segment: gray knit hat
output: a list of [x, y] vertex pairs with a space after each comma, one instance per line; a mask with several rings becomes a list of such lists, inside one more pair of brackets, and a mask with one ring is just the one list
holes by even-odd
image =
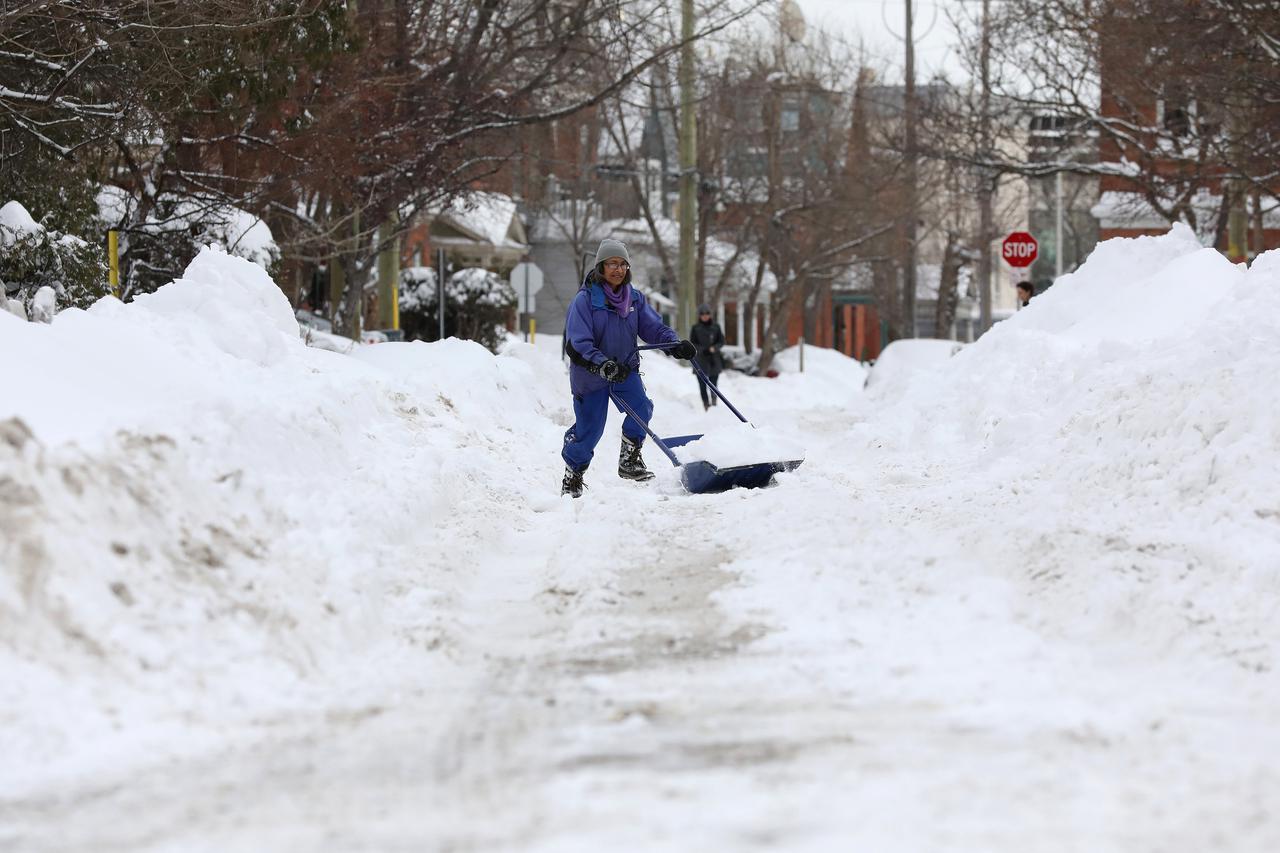
[[626, 261], [629, 267], [631, 262], [627, 248], [622, 242], [611, 238], [605, 238], [601, 242], [597, 251], [594, 266], [598, 267], [602, 262], [609, 258], [619, 257]]
[[711, 314], [712, 312], [710, 305], [706, 303], [704, 303], [698, 306], [698, 314]]

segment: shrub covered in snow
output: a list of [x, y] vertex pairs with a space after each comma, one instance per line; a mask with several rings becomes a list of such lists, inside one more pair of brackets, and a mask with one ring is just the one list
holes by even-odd
[[206, 245], [222, 246], [228, 254], [251, 261], [275, 276], [280, 253], [269, 227], [257, 216], [219, 201], [168, 193], [151, 200], [144, 208], [140, 199], [120, 187], [106, 186], [98, 194], [99, 222], [102, 228], [120, 230], [125, 295], [151, 292], [179, 275]]
[[[479, 268], [467, 268], [454, 273], [446, 282], [445, 336], [473, 340], [496, 352], [502, 340], [506, 321], [518, 302], [517, 295], [508, 282], [495, 273]], [[428, 267], [408, 267], [401, 272], [399, 301], [402, 327], [408, 340], [432, 341], [439, 338], [438, 292], [436, 271]]]
[[[52, 316], [51, 296], [56, 296], [56, 303], [62, 306], [86, 307], [108, 292], [105, 256], [101, 249], [75, 237], [47, 229], [35, 221], [20, 203], [12, 200], [0, 208], [0, 280], [4, 283], [5, 295], [21, 304], [26, 316]], [[37, 294], [42, 294], [37, 305]]]
[[399, 308], [403, 319], [405, 314], [423, 314], [434, 309], [437, 296], [437, 271], [431, 267], [413, 266], [405, 268], [401, 271], [399, 295]]

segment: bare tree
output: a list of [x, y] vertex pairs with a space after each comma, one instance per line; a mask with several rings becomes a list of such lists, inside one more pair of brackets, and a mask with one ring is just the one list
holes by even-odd
[[[869, 131], [869, 119], [860, 92], [868, 79], [860, 55], [830, 38], [817, 38], [779, 53], [774, 67], [764, 76], [762, 145], [767, 157], [765, 200], [766, 217], [760, 217], [760, 245], [767, 247], [768, 263], [778, 281], [761, 347], [760, 369], [767, 370], [778, 348], [787, 341], [786, 328], [800, 312], [807, 338], [813, 336], [817, 318], [813, 310], [831, 291], [834, 280], [852, 266], [882, 255], [885, 243], [900, 224], [904, 209], [902, 186], [904, 160], [899, 151], [876, 146]], [[891, 295], [894, 304], [900, 304], [900, 289]]]
[[[378, 252], [398, 242], [403, 224], [504, 165], [512, 132], [594, 106], [679, 48], [656, 0], [381, 0], [368, 3], [278, 0], [106, 0], [87, 4], [67, 1], [4, 7], [0, 62], [22, 70], [22, 85], [0, 87], [0, 112], [10, 129], [61, 157], [114, 154], [105, 168], [142, 196], [131, 212], [134, 222], [150, 222], [167, 192], [211, 208], [230, 204], [268, 216], [287, 253], [301, 260], [334, 260], [342, 283], [336, 302], [339, 328], [358, 333], [360, 298]], [[709, 0], [694, 39], [705, 38], [740, 19], [750, 0]]]
[[[1280, 108], [1280, 57], [1274, 4], [1235, 0], [1161, 2], [1157, 0], [1007, 0], [1000, 4], [990, 30], [995, 73], [992, 84], [1010, 130], [1034, 114], [1053, 114], [1073, 119], [1076, 131], [1096, 136], [1100, 157], [1092, 162], [1073, 157], [1065, 144], [1062, 157], [1045, 156], [1032, 163], [994, 150], [982, 155], [971, 150], [951, 153], [1001, 174], [1040, 176], [1060, 171], [1101, 176], [1111, 187], [1122, 188], [1166, 221], [1184, 221], [1207, 236], [1223, 239], [1231, 210], [1242, 211], [1249, 191], [1274, 200], [1280, 187], [1280, 171], [1274, 167], [1280, 147], [1274, 131]], [[980, 32], [970, 24], [965, 41], [971, 59], [980, 45]], [[1206, 189], [1218, 199], [1211, 210], [1203, 206]]]
[[74, 200], [82, 219], [94, 208], [93, 197], [97, 183], [115, 183], [132, 199], [115, 225], [122, 229], [127, 294], [149, 268], [158, 276], [173, 277], [175, 246], [192, 243], [183, 233], [198, 225], [205, 211], [261, 204], [263, 183], [242, 176], [271, 168], [252, 165], [272, 155], [279, 105], [288, 95], [291, 78], [308, 76], [332, 52], [343, 49], [343, 4], [332, 0], [100, 0], [95, 2], [6, 3], [0, 11], [0, 137], [6, 168], [0, 171], [0, 190], [5, 196], [33, 199], [47, 214]]
[[[568, 116], [599, 104], [680, 48], [681, 40], [671, 38], [663, 4], [647, 0], [601, 3], [591, 0], [491, 0], [478, 4], [461, 0], [400, 0], [401, 18], [391, 27], [375, 16], [360, 22], [369, 44], [359, 62], [341, 72], [342, 85], [330, 91], [337, 101], [324, 112], [340, 116], [372, 110], [379, 131], [356, 138], [358, 170], [335, 171], [339, 179], [321, 182], [322, 213], [310, 223], [315, 240], [332, 242], [347, 274], [338, 309], [339, 327], [348, 328], [358, 315], [357, 302], [372, 257], [378, 250], [368, 230], [395, 209], [407, 220], [414, 211], [428, 209], [505, 162], [512, 148], [503, 138], [514, 130]], [[704, 38], [740, 19], [751, 3], [719, 0], [708, 5], [694, 39]]]
[[[834, 280], [894, 227], [896, 214], [886, 213], [900, 158], [893, 154], [876, 162], [864, 132], [859, 151], [852, 151], [851, 124], [864, 122], [865, 115], [851, 116], [846, 86], [857, 75], [856, 53], [822, 36], [777, 40], [767, 34], [739, 32], [728, 49], [703, 55], [698, 94], [703, 121], [699, 123], [699, 163], [700, 193], [696, 261], [699, 300], [720, 303], [732, 280], [753, 282], [736, 300], [748, 328], [756, 322], [755, 310], [766, 280], [777, 280], [760, 363], [767, 370], [780, 335], [798, 311], [812, 326], [815, 312], [805, 309], [828, 292]], [[641, 179], [642, 165], [632, 140], [645, 108], [662, 114], [663, 120], [675, 124], [674, 96], [666, 76], [658, 74], [644, 94], [621, 93], [610, 131], [668, 280], [675, 279], [669, 224], [655, 211]], [[709, 279], [712, 240], [724, 246], [714, 280]]]

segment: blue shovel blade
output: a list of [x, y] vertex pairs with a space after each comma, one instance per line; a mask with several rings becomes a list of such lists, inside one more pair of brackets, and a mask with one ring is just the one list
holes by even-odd
[[691, 493], [697, 494], [722, 492], [735, 488], [761, 488], [769, 485], [776, 473], [793, 470], [801, 464], [803, 460], [789, 460], [791, 461], [758, 463], [750, 465], [720, 468], [706, 461], [697, 461], [681, 465], [681, 479], [686, 489]]
[[691, 435], [685, 435], [669, 437], [665, 437], [661, 440], [668, 448], [680, 447], [703, 438], [703, 434], [693, 434]]

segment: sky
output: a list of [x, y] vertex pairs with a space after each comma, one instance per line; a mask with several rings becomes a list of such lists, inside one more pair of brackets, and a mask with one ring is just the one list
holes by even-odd
[[[804, 14], [808, 25], [836, 31], [851, 39], [861, 38], [875, 57], [888, 61], [892, 67], [900, 69], [903, 61], [903, 45], [901, 38], [904, 29], [905, 0], [796, 0]], [[915, 22], [918, 80], [926, 79], [938, 70], [945, 70], [952, 78], [964, 76], [953, 46], [957, 40], [954, 29], [947, 15], [947, 10], [960, 11], [961, 3], [957, 0], [915, 0]]]

